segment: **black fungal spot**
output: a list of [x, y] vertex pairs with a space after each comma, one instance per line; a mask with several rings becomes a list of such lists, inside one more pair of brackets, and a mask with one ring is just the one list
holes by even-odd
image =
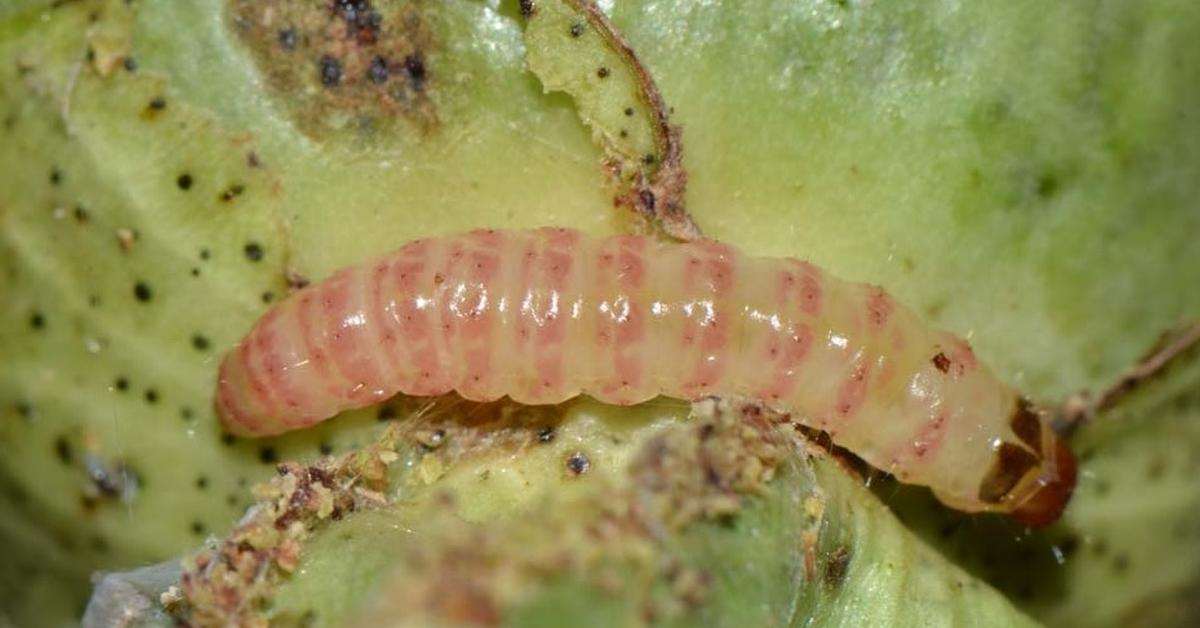
[[585, 28], [582, 23], [577, 22], [572, 25], [570, 30], [570, 34], [573, 38], [577, 38], [581, 36], [584, 32]]
[[211, 256], [211, 252], [206, 248], [204, 248], [199, 251], [199, 258], [205, 261], [209, 260]]
[[222, 433], [220, 438], [222, 443], [227, 446], [231, 446], [235, 444], [236, 440], [235, 436], [229, 433]]
[[377, 419], [380, 421], [388, 421], [396, 418], [397, 414], [394, 408], [390, 406], [382, 406], [377, 413]]
[[131, 56], [127, 56], [123, 61], [123, 66], [126, 71], [131, 72], [135, 72], [138, 68], [138, 64], [136, 60]]
[[521, 15], [526, 18], [532, 17], [536, 10], [533, 0], [519, 0], [519, 7]]
[[634, 109], [631, 107], [626, 107], [623, 112], [625, 116], [630, 117], [634, 116]]
[[278, 41], [279, 45], [282, 49], [290, 51], [295, 49], [297, 42], [297, 36], [296, 31], [292, 28], [286, 28], [278, 32]]
[[255, 242], [250, 242], [243, 247], [243, 251], [247, 259], [253, 262], [257, 262], [262, 260], [264, 256], [264, 250], [262, 246]]
[[390, 69], [387, 60], [381, 56], [377, 56], [373, 58], [368, 66], [366, 74], [368, 80], [376, 84], [382, 84], [386, 82], [390, 75]]
[[128, 390], [129, 386], [128, 380], [124, 377], [118, 377], [114, 383], [116, 390], [120, 392], [124, 392]]
[[208, 488], [209, 482], [208, 478], [202, 475], [197, 477], [195, 481], [195, 485], [198, 490], [204, 490]]
[[340, 84], [342, 77], [342, 68], [340, 62], [330, 55], [323, 55], [318, 62], [319, 70], [319, 77], [322, 84], [327, 87], [336, 87]]
[[267, 291], [262, 293], [261, 297], [261, 301], [265, 304], [269, 303], [273, 301], [274, 297], [273, 292]]
[[824, 572], [824, 581], [827, 586], [831, 588], [838, 588], [843, 582], [847, 573], [850, 560], [850, 553], [846, 546], [839, 546], [829, 555]]
[[137, 281], [134, 286], [133, 293], [136, 299], [140, 302], [149, 302], [152, 297], [152, 292], [150, 287], [144, 281]]
[[45, 326], [45, 319], [43, 315], [39, 312], [34, 312], [30, 317], [30, 325], [32, 329], [37, 330], [42, 330]]
[[63, 176], [61, 171], [57, 167], [53, 167], [51, 171], [49, 176], [49, 180], [52, 185], [57, 186], [61, 184]]
[[56, 456], [61, 463], [65, 465], [69, 465], [73, 463], [74, 455], [73, 449], [68, 439], [64, 436], [59, 436], [55, 439], [54, 446], [54, 451]]
[[200, 269], [195, 267], [194, 267], [190, 269], [190, 273], [192, 277], [199, 277], [201, 273]]
[[423, 57], [418, 53], [414, 53], [406, 56], [404, 60], [404, 69], [410, 85], [413, 89], [419, 91], [423, 89], [427, 78], [427, 69]]
[[539, 443], [548, 443], [554, 440], [556, 433], [555, 429], [549, 425], [540, 429], [537, 433], [537, 439]]
[[191, 342], [193, 347], [199, 351], [206, 351], [210, 345], [209, 340], [204, 336], [200, 334], [196, 334], [192, 336]]
[[577, 476], [586, 473], [590, 468], [590, 460], [581, 452], [574, 452], [566, 459], [566, 468], [573, 474]]
[[219, 195], [219, 200], [222, 202], [229, 202], [244, 193], [245, 189], [244, 185], [240, 184], [233, 184]]
[[1058, 177], [1051, 173], [1044, 173], [1037, 179], [1037, 192], [1038, 196], [1044, 199], [1048, 199], [1054, 196], [1057, 192], [1060, 186]]
[[319, 443], [318, 449], [319, 453], [323, 456], [330, 456], [333, 452], [333, 447], [330, 443]]
[[78, 224], [87, 224], [90, 220], [90, 215], [86, 208], [81, 205], [77, 204], [73, 211], [73, 216]]
[[259, 461], [265, 464], [273, 464], [278, 461], [276, 450], [272, 447], [268, 446], [264, 446], [259, 448]]
[[641, 159], [642, 163], [646, 165], [653, 165], [657, 160], [654, 154], [646, 154]]
[[598, 78], [603, 79], [610, 77], [611, 72], [609, 68], [605, 66], [601, 66], [597, 71]]
[[176, 182], [178, 188], [185, 191], [190, 189], [193, 184], [193, 179], [191, 175], [187, 173], [182, 173], [177, 177]]
[[191, 523], [190, 529], [192, 533], [197, 536], [203, 536], [206, 532], [206, 528], [205, 524], [199, 521], [195, 521]]
[[180, 409], [180, 416], [183, 420], [188, 421], [192, 420], [194, 417], [194, 412], [189, 406], [185, 406]]
[[155, 389], [151, 388], [144, 391], [144, 398], [146, 402], [152, 405], [156, 404], [159, 399], [159, 394]]
[[165, 109], [167, 105], [165, 98], [161, 96], [159, 96], [152, 99], [148, 104], [148, 108], [153, 111], [161, 111]]

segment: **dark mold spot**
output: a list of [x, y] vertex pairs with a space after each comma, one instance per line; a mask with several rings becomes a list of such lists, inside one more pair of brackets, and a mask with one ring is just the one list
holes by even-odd
[[427, 76], [427, 69], [424, 61], [419, 52], [405, 56], [404, 61], [404, 67], [409, 83], [413, 89], [419, 91], [423, 89]]
[[211, 254], [210, 250], [206, 248], [202, 248], [199, 252], [199, 258], [205, 261], [211, 258]]
[[396, 410], [390, 406], [382, 406], [377, 413], [377, 419], [380, 421], [387, 421], [395, 419], [397, 416]]
[[948, 373], [951, 363], [948, 357], [943, 353], [939, 351], [932, 359], [932, 363], [941, 373]]
[[656, 163], [657, 159], [655, 155], [651, 154], [646, 154], [641, 158], [642, 163], [646, 165], [652, 165]]
[[278, 460], [276, 452], [274, 448], [270, 446], [264, 446], [259, 448], [259, 461], [265, 464], [274, 464]]
[[124, 377], [118, 377], [115, 381], [114, 385], [116, 389], [121, 392], [127, 391], [129, 387], [129, 381]]
[[286, 51], [290, 51], [295, 49], [297, 42], [297, 37], [295, 29], [291, 28], [289, 28], [278, 31], [278, 42], [280, 47]]
[[253, 262], [257, 262], [262, 260], [264, 256], [264, 250], [262, 246], [256, 242], [250, 242], [243, 247], [243, 251], [247, 259]]
[[196, 334], [192, 336], [191, 342], [193, 347], [199, 351], [206, 351], [210, 345], [209, 340], [204, 336], [200, 334]]
[[846, 546], [838, 546], [829, 556], [827, 560], [824, 572], [824, 581], [827, 586], [831, 588], [838, 588], [843, 582], [847, 573], [850, 560], [850, 552]]
[[178, 176], [176, 180], [177, 187], [182, 190], [189, 190], [193, 184], [193, 179], [191, 175], [187, 173], [183, 173]]
[[577, 38], [581, 36], [584, 32], [585, 28], [583, 23], [577, 22], [571, 26], [570, 30], [570, 34], [573, 38]]
[[591, 465], [590, 461], [584, 453], [578, 451], [571, 454], [566, 461], [566, 468], [573, 474], [577, 476], [584, 474], [589, 470]]
[[522, 16], [526, 18], [532, 17], [536, 10], [533, 0], [519, 0], [519, 9]]
[[330, 55], [323, 55], [318, 62], [320, 80], [323, 85], [330, 88], [336, 87], [340, 84], [342, 76], [342, 68], [340, 62]]
[[979, 489], [979, 497], [981, 501], [993, 504], [1002, 502], [1023, 478], [1030, 472], [1036, 469], [1039, 463], [1035, 456], [1019, 446], [1005, 442], [999, 448], [992, 466], [985, 477]]
[[149, 101], [147, 108], [149, 112], [159, 112], [165, 109], [167, 105], [166, 99], [162, 96], [158, 96]]
[[1051, 173], [1047, 172], [1042, 174], [1037, 181], [1037, 192], [1038, 196], [1044, 199], [1048, 199], [1055, 196], [1060, 186], [1058, 177]]
[[187, 406], [183, 406], [180, 410], [180, 416], [183, 420], [188, 421], [192, 420], [194, 417], [194, 413], [192, 409]]
[[145, 401], [149, 404], [153, 405], [157, 403], [159, 399], [158, 393], [155, 389], [151, 388], [145, 391], [144, 396]]
[[140, 302], [149, 302], [152, 297], [152, 292], [148, 284], [142, 281], [137, 281], [134, 286], [133, 293], [136, 299]]
[[324, 442], [319, 444], [318, 449], [319, 453], [323, 456], [330, 456], [333, 452], [333, 445]]
[[626, 107], [623, 112], [625, 116], [630, 117], [634, 116], [634, 109], [631, 107]]
[[73, 464], [74, 456], [73, 448], [65, 436], [59, 436], [55, 439], [54, 446], [54, 451], [56, 456], [62, 464], [67, 465]]
[[197, 536], [203, 536], [206, 532], [206, 527], [204, 523], [199, 521], [195, 521], [191, 523], [190, 529], [193, 534]]
[[78, 224], [87, 224], [90, 220], [90, 214], [83, 205], [77, 204], [73, 211], [73, 216]]
[[269, 303], [273, 301], [274, 297], [273, 292], [267, 291], [262, 293], [260, 297], [262, 302], [265, 304]]
[[219, 195], [219, 200], [222, 202], [229, 202], [244, 193], [245, 189], [244, 185], [240, 184], [233, 184]]
[[123, 61], [123, 66], [126, 71], [131, 72], [135, 72], [138, 68], [138, 64], [136, 60], [131, 56], [127, 56]]
[[200, 269], [195, 267], [194, 267], [190, 269], [190, 273], [192, 277], [199, 277], [201, 273]]
[[378, 84], [382, 84], [386, 82], [390, 75], [390, 69], [387, 60], [381, 56], [376, 56], [371, 61], [367, 70], [367, 78], [373, 83]]
[[197, 477], [195, 481], [195, 485], [198, 490], [206, 490], [209, 485], [209, 479], [205, 476], [202, 475]]
[[601, 66], [597, 71], [598, 78], [603, 79], [610, 77], [611, 72], [609, 68], [605, 66]]
[[30, 325], [32, 329], [37, 330], [42, 330], [45, 326], [45, 319], [43, 315], [39, 312], [34, 312], [30, 318]]
[[229, 433], [222, 433], [220, 439], [223, 444], [227, 446], [231, 446], [235, 444], [236, 440], [235, 436]]
[[49, 180], [52, 185], [57, 186], [61, 184], [63, 175], [61, 171], [56, 167], [51, 170], [49, 177]]
[[556, 433], [554, 427], [547, 426], [540, 429], [537, 433], [537, 441], [540, 443], [548, 443], [554, 440]]

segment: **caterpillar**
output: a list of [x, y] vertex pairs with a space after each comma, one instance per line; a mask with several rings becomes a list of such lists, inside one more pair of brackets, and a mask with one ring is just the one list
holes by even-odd
[[1046, 416], [987, 370], [964, 339], [929, 327], [880, 287], [838, 280], [805, 261], [751, 257], [715, 240], [669, 243], [634, 234], [597, 238], [567, 228], [516, 231], [482, 230], [444, 238], [416, 240], [372, 262], [342, 270], [289, 296], [269, 310], [220, 364], [215, 405], [224, 426], [235, 435], [266, 436], [310, 426], [344, 410], [376, 404], [398, 393], [428, 397], [453, 391], [469, 400], [490, 401], [505, 396], [524, 404], [556, 404], [582, 394], [613, 404], [636, 404], [660, 395], [694, 401], [714, 394], [754, 398], [791, 414], [796, 422], [825, 431], [834, 442], [904, 482], [928, 486], [943, 503], [959, 510], [1005, 512], [1024, 525], [1039, 526], [1056, 520], [1073, 491], [1076, 473], [1073, 455], [1048, 424]]

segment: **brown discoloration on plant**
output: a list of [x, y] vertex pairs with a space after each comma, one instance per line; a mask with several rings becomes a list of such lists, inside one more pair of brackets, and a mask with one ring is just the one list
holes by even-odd
[[305, 134], [318, 139], [349, 124], [364, 132], [384, 132], [399, 118], [423, 135], [434, 131], [439, 117], [431, 94], [437, 74], [429, 61], [436, 42], [422, 6], [414, 2], [390, 3], [386, 8], [366, 0], [332, 0], [328, 2], [231, 0], [228, 14], [233, 29], [252, 52], [268, 86], [291, 111], [294, 122]]

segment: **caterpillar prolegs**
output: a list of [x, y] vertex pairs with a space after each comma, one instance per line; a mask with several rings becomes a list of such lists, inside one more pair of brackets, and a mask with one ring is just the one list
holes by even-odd
[[791, 414], [796, 421], [827, 432], [834, 442], [905, 482], [929, 486], [943, 503], [965, 511], [1005, 511], [1027, 525], [1042, 525], [1057, 519], [1075, 485], [1075, 460], [1041, 414], [979, 362], [964, 339], [929, 327], [879, 287], [840, 280], [801, 260], [751, 257], [715, 241], [668, 243], [635, 234], [596, 238], [567, 228], [521, 231], [482, 230], [450, 237], [413, 241], [387, 256], [347, 269], [295, 293], [269, 310], [221, 364], [216, 404], [225, 427], [238, 435], [265, 436], [313, 425], [344, 410], [378, 403], [397, 393], [420, 396], [456, 392], [466, 399], [484, 401], [506, 396], [526, 404], [553, 404], [584, 394], [612, 404], [636, 404], [659, 395], [696, 400], [713, 394], [755, 398]]

